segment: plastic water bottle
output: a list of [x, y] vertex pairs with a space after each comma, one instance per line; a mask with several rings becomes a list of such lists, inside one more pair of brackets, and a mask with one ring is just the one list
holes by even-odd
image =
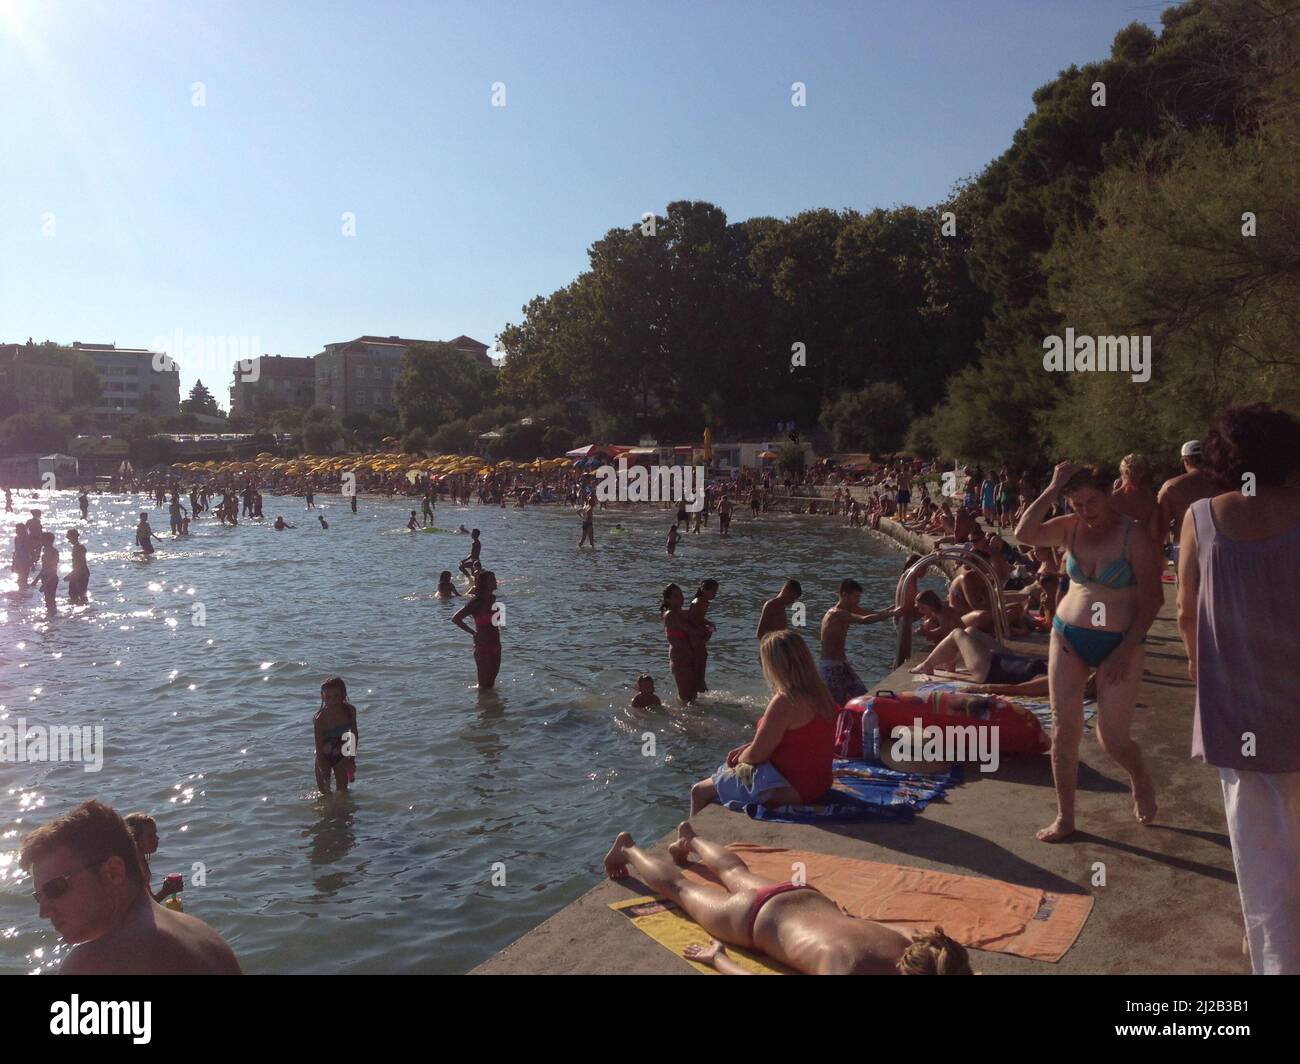
[[863, 756], [867, 761], [879, 761], [879, 744], [880, 740], [878, 720], [873, 710], [868, 708], [862, 714], [861, 724], [862, 728]]

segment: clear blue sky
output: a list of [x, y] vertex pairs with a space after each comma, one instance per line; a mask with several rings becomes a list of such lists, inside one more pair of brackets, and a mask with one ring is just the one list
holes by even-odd
[[[820, 207], [853, 208], [932, 203], [1003, 151], [1031, 108], [1031, 93], [1067, 66], [1105, 57], [1115, 33], [1133, 19], [1157, 26], [1161, 4], [1134, 0], [932, 0], [729, 2], [421, 2], [0, 0], [0, 341], [80, 340], [148, 347], [159, 335], [260, 337], [262, 352], [306, 355], [366, 332], [443, 340], [465, 333], [490, 345], [528, 299], [564, 286], [586, 266], [586, 248], [607, 231], [678, 199], [711, 200], [733, 220]], [[193, 364], [180, 356], [183, 392], [200, 375], [225, 406], [231, 367]], [[793, 81], [807, 83], [807, 107], [790, 106]], [[506, 85], [506, 107], [491, 106], [492, 83]], [[341, 236], [343, 212], [356, 216], [356, 237]], [[195, 82], [203, 82], [207, 106], [191, 105]]]

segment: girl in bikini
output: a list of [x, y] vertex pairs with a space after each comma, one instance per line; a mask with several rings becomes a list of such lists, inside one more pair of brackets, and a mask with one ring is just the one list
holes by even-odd
[[[1074, 811], [1079, 748], [1082, 736], [1084, 687], [1090, 670], [1097, 669], [1099, 743], [1129, 773], [1136, 819], [1149, 824], [1158, 810], [1154, 788], [1137, 744], [1129, 736], [1144, 659], [1142, 643], [1163, 602], [1160, 574], [1161, 561], [1149, 537], [1112, 506], [1110, 486], [1097, 467], [1063, 462], [1056, 466], [1050, 485], [1024, 514], [1014, 533], [1021, 542], [1040, 547], [1066, 547], [1065, 570], [1071, 582], [1053, 617], [1048, 672], [1053, 718], [1052, 763], [1058, 809], [1056, 820], [1036, 834], [1041, 841], [1058, 842], [1075, 832]], [[1073, 514], [1044, 521], [1045, 514], [1062, 493], [1069, 499]]]
[[321, 684], [321, 704], [313, 719], [316, 751], [315, 772], [317, 783], [323, 794], [331, 793], [330, 778], [332, 774], [340, 792], [345, 791], [355, 778], [355, 753], [357, 738], [357, 710], [347, 699], [346, 683], [339, 677], [332, 677]]
[[692, 651], [690, 625], [683, 611], [684, 595], [678, 584], [672, 583], [663, 592], [660, 609], [665, 633], [668, 641], [670, 671], [677, 685], [679, 701], [684, 704], [694, 701], [698, 693], [698, 679], [699, 671]]
[[[486, 570], [479, 570], [466, 603], [452, 618], [453, 623], [472, 635], [474, 644], [474, 657], [478, 680], [478, 690], [483, 691], [493, 687], [501, 665], [502, 650], [497, 617], [495, 592], [497, 583], [494, 572]], [[473, 629], [464, 621], [465, 617], [472, 617], [474, 624]]]
[[[713, 966], [720, 974], [753, 974], [728, 957], [723, 942], [756, 951], [803, 974], [921, 975], [973, 975], [966, 949], [942, 933], [942, 928], [910, 938], [895, 926], [853, 917], [811, 885], [777, 882], [753, 873], [736, 853], [696, 835], [689, 822], [681, 823], [676, 841], [668, 848], [672, 861], [644, 853], [627, 832], [619, 834], [603, 863], [610, 879], [626, 878], [630, 870], [654, 892], [668, 897], [712, 936], [709, 947], [691, 946], [682, 952], [685, 958]], [[685, 878], [679, 868], [687, 865], [693, 853], [724, 885], [724, 891]]]

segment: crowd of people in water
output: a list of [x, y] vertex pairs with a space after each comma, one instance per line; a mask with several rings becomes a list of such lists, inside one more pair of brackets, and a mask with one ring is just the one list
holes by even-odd
[[[714, 801], [732, 809], [814, 803], [831, 790], [837, 720], [846, 704], [868, 692], [846, 654], [851, 627], [890, 620], [931, 647], [913, 673], [956, 678], [974, 692], [1050, 699], [1056, 816], [1036, 837], [1051, 844], [1076, 833], [1075, 796], [1086, 699], [1095, 699], [1098, 740], [1129, 776], [1135, 818], [1153, 824], [1160, 810], [1149, 764], [1131, 733], [1148, 632], [1164, 602], [1164, 583], [1176, 583], [1177, 620], [1196, 693], [1192, 756], [1218, 768], [1252, 965], [1255, 972], [1300, 972], [1300, 670], [1292, 647], [1300, 588], [1300, 422], [1278, 409], [1256, 403], [1225, 410], [1202, 439], [1186, 441], [1177, 454], [1183, 471], [1156, 488], [1148, 459], [1128, 454], [1114, 479], [1097, 466], [1061, 461], [1037, 484], [1026, 472], [951, 469], [901, 459], [863, 478], [823, 479], [825, 512], [854, 526], [877, 527], [886, 518], [948, 555], [907, 558], [898, 602], [872, 610], [861, 605], [862, 585], [847, 577], [821, 619], [819, 661], [787, 616], [804, 592], [791, 577], [757, 612], [757, 660], [773, 694], [748, 741], [728, 752], [711, 775], [696, 782], [667, 860], [646, 853], [621, 832], [603, 862], [610, 878], [635, 875], [682, 907], [715, 941], [687, 955], [726, 973], [743, 974], [725, 946], [755, 949], [791, 968], [808, 973], [970, 974], [967, 951], [939, 929], [911, 937], [890, 926], [850, 917], [810, 885], [759, 878], [731, 851], [698, 837], [690, 820]], [[99, 802], [87, 802], [25, 838], [19, 863], [31, 872], [42, 913], [72, 945], [64, 971], [238, 971], [234, 954], [206, 924], [156, 903], [170, 898], [152, 890], [146, 857], [157, 841]], [[718, 630], [708, 615], [722, 584], [710, 577], [688, 599], [676, 582], [663, 589], [660, 613], [677, 700], [686, 706], [708, 691], [708, 649]], [[471, 637], [480, 691], [492, 689], [502, 663], [496, 574], [483, 567], [481, 532], [462, 528], [472, 539], [458, 570], [470, 582], [462, 593], [448, 569], [440, 574], [436, 597], [466, 599], [450, 620]], [[341, 677], [322, 683], [314, 724], [316, 781], [323, 794], [355, 783], [358, 715]], [[148, 484], [177, 537], [219, 497], [214, 516], [223, 523], [262, 517], [261, 484], [195, 484], [184, 507], [177, 485]], [[702, 508], [678, 507], [667, 538], [668, 554], [716, 514], [725, 537], [737, 504], [760, 516], [777, 495], [771, 472], [712, 483]], [[51, 610], [58, 579], [59, 554], [35, 509], [15, 530], [14, 570], [23, 589], [34, 571]], [[501, 506], [513, 491], [520, 506], [554, 495], [576, 508], [582, 524], [578, 548], [594, 547], [595, 498], [579, 475], [562, 495], [543, 486], [480, 485], [480, 502]], [[69, 599], [86, 602], [86, 553], [74, 527]], [[681, 874], [693, 856], [714, 872], [727, 891], [702, 888]], [[637, 676], [632, 707], [662, 706], [652, 674]], [[947, 594], [916, 586], [927, 564], [950, 566]], [[439, 488], [406, 483], [424, 497], [423, 527], [433, 525]], [[142, 511], [135, 542], [147, 554], [158, 537]], [[320, 485], [296, 484], [309, 511]], [[454, 502], [469, 499], [466, 483], [444, 486]], [[1012, 636], [1044, 652], [1008, 646]]]

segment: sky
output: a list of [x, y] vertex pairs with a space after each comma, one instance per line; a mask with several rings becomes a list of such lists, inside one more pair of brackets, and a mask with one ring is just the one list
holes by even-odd
[[[180, 363], [182, 395], [200, 378], [226, 406], [232, 357], [205, 353], [227, 338], [255, 354], [314, 355], [326, 344], [371, 334], [445, 340], [465, 333], [489, 345], [530, 299], [565, 286], [584, 269], [592, 242], [678, 199], [710, 200], [735, 221], [823, 207], [861, 209], [934, 203], [1005, 150], [1032, 107], [1032, 92], [1066, 68], [1106, 57], [1116, 32], [1133, 20], [1158, 28], [1161, 4], [1135, 0], [786, 0], [580, 3], [551, 0], [440, 2], [0, 0], [0, 342], [79, 340], [157, 349], [164, 337]], [[806, 107], [791, 106], [794, 82], [804, 83]]]

